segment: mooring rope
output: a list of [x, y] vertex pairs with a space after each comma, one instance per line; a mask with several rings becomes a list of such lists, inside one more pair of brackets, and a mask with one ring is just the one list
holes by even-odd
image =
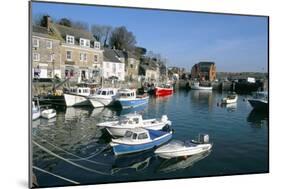
[[110, 146], [105, 146], [103, 149], [98, 152], [97, 152], [92, 155], [88, 157], [81, 157], [70, 152], [66, 151], [63, 149], [49, 142], [45, 139], [41, 137], [37, 136], [35, 136], [41, 139], [42, 140], [55, 148], [56, 148], [68, 154], [77, 158], [77, 159], [66, 158], [66, 159], [74, 161], [81, 161], [79, 160], [83, 161], [82, 160], [95, 164], [104, 165], [110, 165], [108, 164], [99, 162], [92, 160], [88, 160], [93, 157], [94, 157], [99, 154], [104, 150]]
[[103, 175], [110, 175], [110, 174], [99, 171], [92, 169], [86, 167], [78, 164], [62, 157], [58, 155], [44, 147], [39, 144], [33, 140], [32, 141], [33, 143], [40, 148], [51, 155], [53, 155], [53, 156], [65, 161], [66, 162], [70, 164], [80, 168], [87, 171], [92, 172]]
[[39, 171], [40, 171], [53, 176], [61, 179], [69, 182], [75, 184], [80, 184], [80, 183], [66, 178], [55, 174], [47, 171], [35, 166], [33, 166], [33, 169], [35, 169]]

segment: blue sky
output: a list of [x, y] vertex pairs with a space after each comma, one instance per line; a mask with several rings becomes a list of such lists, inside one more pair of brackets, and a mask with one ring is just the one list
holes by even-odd
[[150, 10], [121, 8], [60, 4], [32, 2], [32, 14], [47, 14], [56, 19], [65, 17], [77, 21], [87, 22], [89, 25], [94, 24], [99, 24], [110, 25], [114, 27], [121, 26], [126, 26], [128, 30], [133, 32], [136, 37], [137, 45], [160, 54], [168, 60], [168, 66], [177, 66], [186, 68], [190, 71], [192, 65], [200, 61], [215, 61], [218, 71], [240, 72], [243, 71], [255, 71], [260, 72], [268, 70], [267, 65], [267, 59], [268, 55], [267, 50], [268, 37], [267, 28], [267, 17], [261, 17], [229, 15], [185, 12]]

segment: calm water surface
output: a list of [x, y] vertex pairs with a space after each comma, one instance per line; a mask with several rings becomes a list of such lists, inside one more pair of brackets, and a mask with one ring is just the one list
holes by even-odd
[[[177, 91], [173, 96], [157, 98], [151, 97], [148, 105], [130, 110], [118, 110], [114, 108], [75, 108], [57, 109], [57, 117], [51, 120], [40, 119], [32, 122], [33, 146], [33, 165], [49, 172], [82, 184], [89, 184], [124, 181], [147, 180], [166, 178], [175, 178], [248, 173], [259, 173], [268, 171], [268, 113], [253, 111], [248, 102], [243, 100], [248, 96], [239, 95], [238, 104], [221, 107], [217, 104], [225, 94], [215, 92], [193, 91]], [[141, 113], [144, 118], [160, 118], [163, 114], [167, 114], [175, 131], [172, 139], [184, 140], [197, 138], [198, 133], [205, 133], [209, 134], [213, 147], [211, 152], [183, 159], [164, 160], [155, 156], [152, 151], [116, 158], [108, 144], [111, 139], [95, 127], [97, 123], [118, 118], [121, 115], [136, 111]], [[37, 170], [33, 169], [38, 181], [39, 186], [74, 185], [69, 181], [63, 180]]]

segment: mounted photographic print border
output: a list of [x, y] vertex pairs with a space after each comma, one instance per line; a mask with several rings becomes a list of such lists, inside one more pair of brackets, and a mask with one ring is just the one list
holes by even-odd
[[269, 173], [269, 16], [158, 9], [37, 1], [30, 1], [29, 6], [29, 156], [29, 179], [30, 187], [50, 187], [129, 182], [234, 175]]

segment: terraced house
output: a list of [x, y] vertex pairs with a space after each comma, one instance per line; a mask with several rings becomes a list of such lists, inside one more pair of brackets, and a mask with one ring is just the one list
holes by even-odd
[[61, 77], [61, 63], [60, 58], [61, 60], [60, 53], [60, 42], [57, 38], [52, 35], [50, 35], [50, 31], [45, 27], [37, 26], [33, 26], [32, 29], [32, 74], [33, 78], [53, 78], [53, 76]]
[[[54, 62], [58, 62], [60, 69], [60, 76], [62, 79], [69, 78], [74, 81], [79, 81], [77, 82], [86, 81], [93, 81], [97, 80], [98, 76], [100, 75], [100, 71], [103, 60], [103, 50], [101, 50], [100, 43], [94, 38], [90, 32], [83, 30], [52, 23], [50, 17], [46, 16], [45, 19], [46, 26], [45, 27], [48, 33], [48, 35], [57, 40], [59, 45], [59, 50], [56, 52], [58, 55]], [[46, 56], [44, 51], [41, 56]], [[36, 54], [35, 57], [36, 60]]]

